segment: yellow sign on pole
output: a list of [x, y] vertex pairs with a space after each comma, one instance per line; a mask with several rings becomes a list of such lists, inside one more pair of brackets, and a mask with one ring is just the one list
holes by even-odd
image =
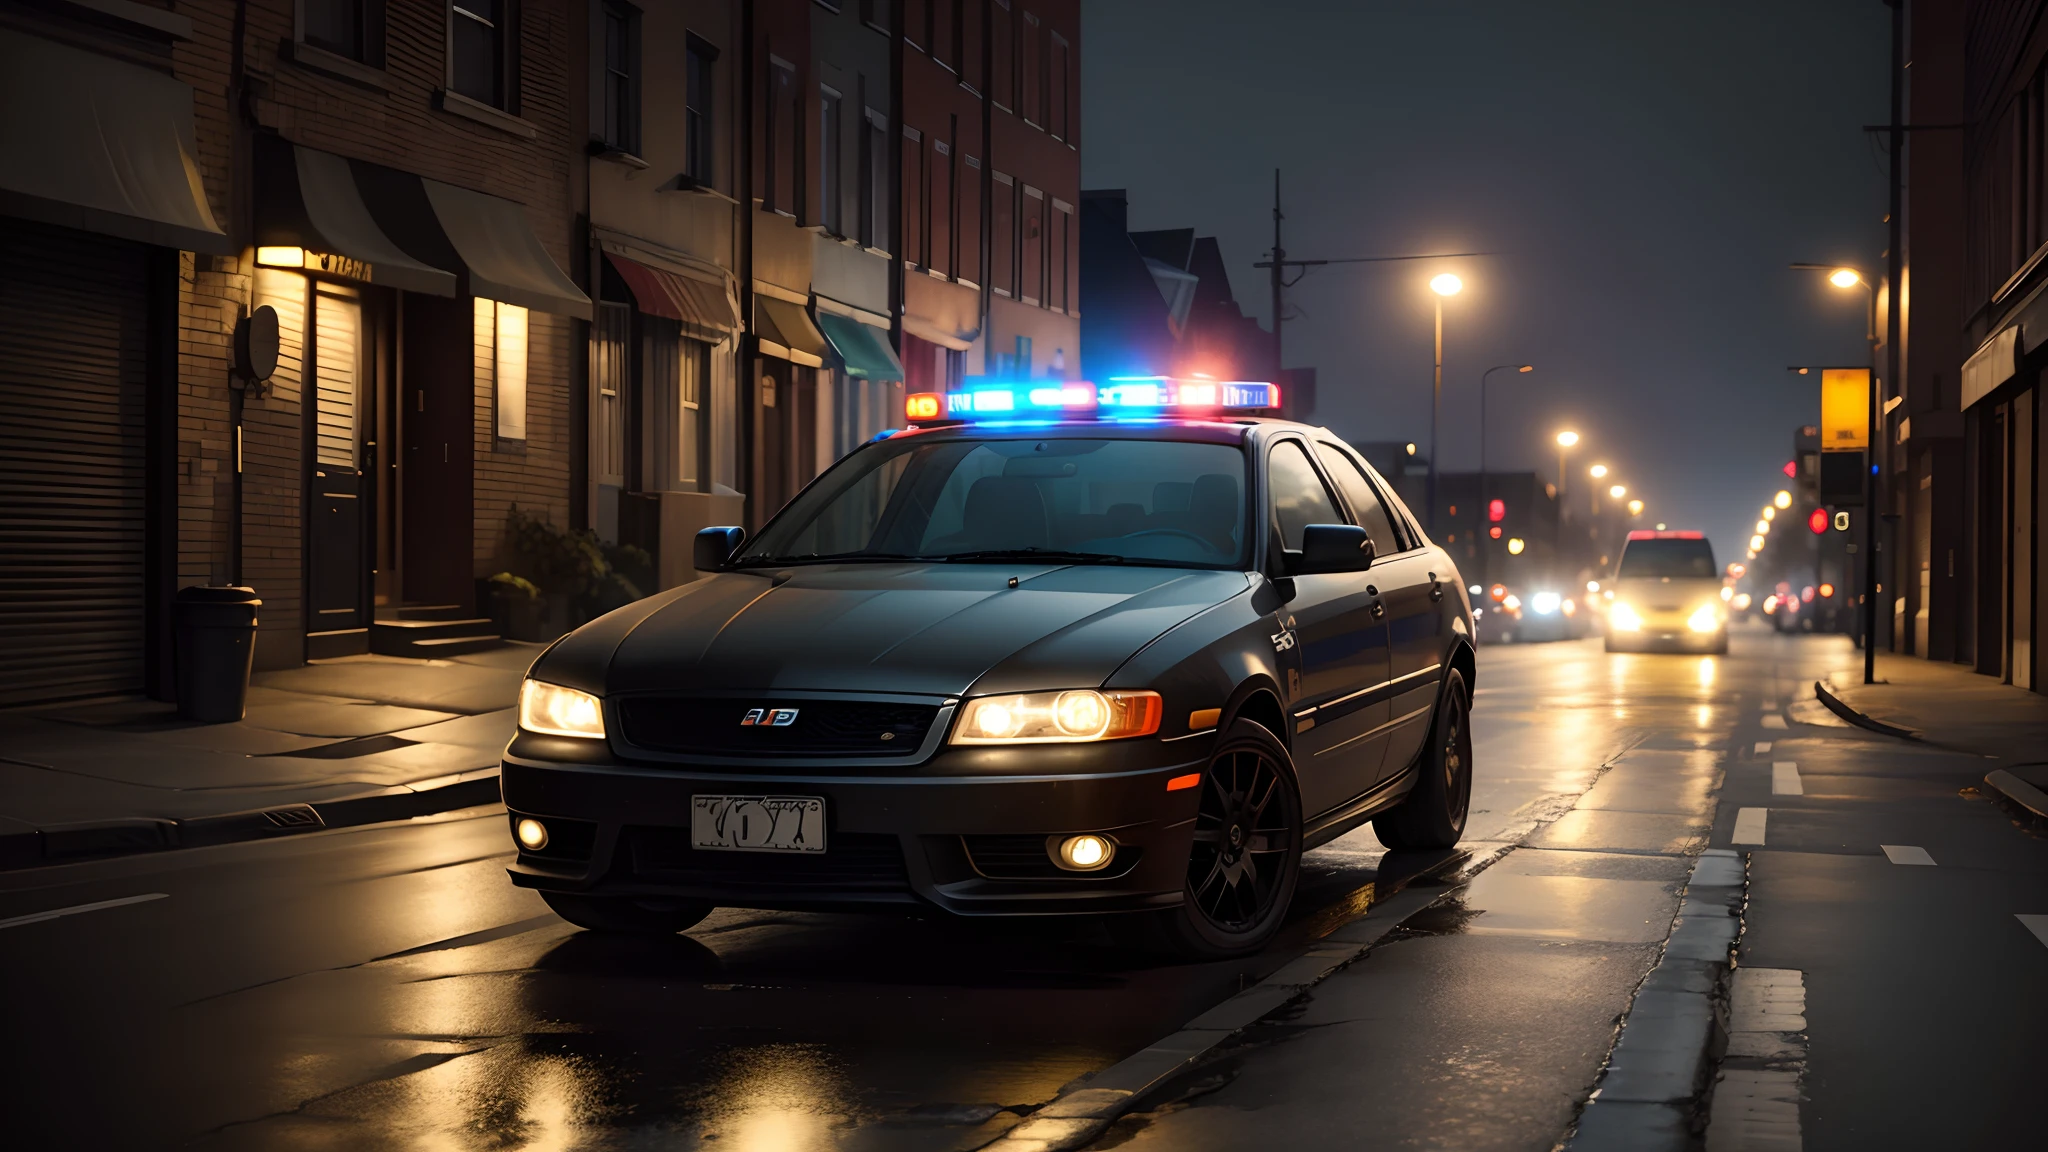
[[1824, 452], [1861, 451], [1868, 447], [1870, 371], [1866, 369], [1823, 369], [1821, 386], [1821, 447]]

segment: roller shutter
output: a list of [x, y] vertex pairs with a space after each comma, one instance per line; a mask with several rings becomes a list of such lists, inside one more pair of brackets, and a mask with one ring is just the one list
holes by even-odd
[[9, 219], [0, 221], [0, 706], [142, 691], [144, 658], [146, 249], [139, 244]]

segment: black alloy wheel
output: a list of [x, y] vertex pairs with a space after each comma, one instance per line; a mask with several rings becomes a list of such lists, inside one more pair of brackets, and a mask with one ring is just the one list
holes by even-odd
[[1375, 836], [1390, 850], [1454, 848], [1465, 830], [1472, 784], [1472, 748], [1469, 727], [1469, 692], [1462, 673], [1452, 668], [1444, 682], [1432, 728], [1418, 760], [1419, 777], [1410, 792], [1399, 804], [1374, 819]]
[[561, 918], [583, 929], [600, 932], [652, 936], [668, 936], [683, 931], [704, 919], [715, 908], [710, 902], [700, 900], [597, 896], [541, 891], [542, 900]]
[[1250, 954], [1267, 944], [1281, 926], [1299, 880], [1303, 815], [1289, 751], [1271, 731], [1249, 720], [1237, 720], [1225, 733], [1204, 770], [1181, 907], [1165, 912], [1125, 918], [1127, 928], [1140, 929], [1138, 943], [1182, 959], [1205, 960]]

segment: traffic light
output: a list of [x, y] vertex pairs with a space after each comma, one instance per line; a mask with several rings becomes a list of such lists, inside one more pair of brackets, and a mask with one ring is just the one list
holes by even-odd
[[1504, 501], [1496, 498], [1489, 501], [1488, 508], [1488, 518], [1490, 522], [1498, 523], [1504, 520], [1505, 510]]
[[1808, 523], [1810, 531], [1817, 535], [1826, 533], [1828, 526], [1828, 515], [1824, 509], [1816, 508], [1809, 514]]
[[1788, 461], [1782, 468], [1783, 474], [1788, 478], [1797, 478], [1798, 470], [1796, 461]]

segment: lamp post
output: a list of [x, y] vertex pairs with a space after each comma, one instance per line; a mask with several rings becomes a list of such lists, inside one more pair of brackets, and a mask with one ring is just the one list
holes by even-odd
[[[1488, 378], [1495, 372], [1512, 369], [1520, 373], [1533, 372], [1533, 364], [1510, 364], [1491, 367], [1482, 373], [1480, 405], [1480, 454], [1479, 505], [1483, 510], [1489, 507], [1488, 487], [1486, 402]], [[1490, 583], [1490, 565], [1482, 564], [1482, 583]]]
[[[1874, 669], [1877, 596], [1876, 530], [1879, 517], [1878, 500], [1880, 384], [1885, 382], [1877, 375], [1876, 287], [1855, 268], [1795, 262], [1793, 269], [1828, 271], [1827, 281], [1837, 289], [1865, 288], [1868, 301], [1866, 337], [1870, 350], [1870, 386], [1866, 389], [1868, 405], [1867, 415], [1863, 529], [1859, 545], [1863, 553], [1861, 636], [1864, 658], [1864, 684], [1875, 683]], [[1898, 94], [1895, 76], [1893, 97], [1894, 147], [1898, 144]], [[1886, 349], [1891, 362], [1887, 375], [1897, 373], [1896, 336]], [[1898, 188], [1894, 182], [1892, 218], [1898, 214]], [[1897, 325], [1898, 308], [1890, 309], [1890, 324]], [[1894, 44], [1894, 71], [1899, 70], [1898, 46]], [[1893, 248], [1898, 247], [1895, 228]], [[1897, 38], [1897, 14], [1893, 35]]]
[[[1591, 499], [1590, 508], [1591, 515], [1597, 520], [1599, 513], [1599, 493], [1598, 484], [1589, 485]], [[1609, 469], [1603, 464], [1595, 464], [1589, 470], [1590, 476], [1595, 482], [1607, 476]]]
[[1443, 299], [1461, 292], [1463, 285], [1461, 278], [1451, 273], [1442, 273], [1431, 279], [1428, 284], [1435, 294], [1435, 346], [1430, 433], [1430, 454], [1427, 483], [1428, 527], [1433, 532], [1435, 527], [1434, 520], [1437, 503], [1437, 480], [1439, 465], [1439, 448], [1438, 431], [1440, 408], [1443, 344]]
[[1564, 515], [1563, 511], [1566, 488], [1566, 457], [1568, 449], [1577, 444], [1580, 438], [1575, 431], [1566, 430], [1558, 433], [1555, 438], [1558, 448], [1559, 459], [1557, 493], [1555, 503], [1557, 511], [1557, 525], [1554, 543], [1561, 553]]

